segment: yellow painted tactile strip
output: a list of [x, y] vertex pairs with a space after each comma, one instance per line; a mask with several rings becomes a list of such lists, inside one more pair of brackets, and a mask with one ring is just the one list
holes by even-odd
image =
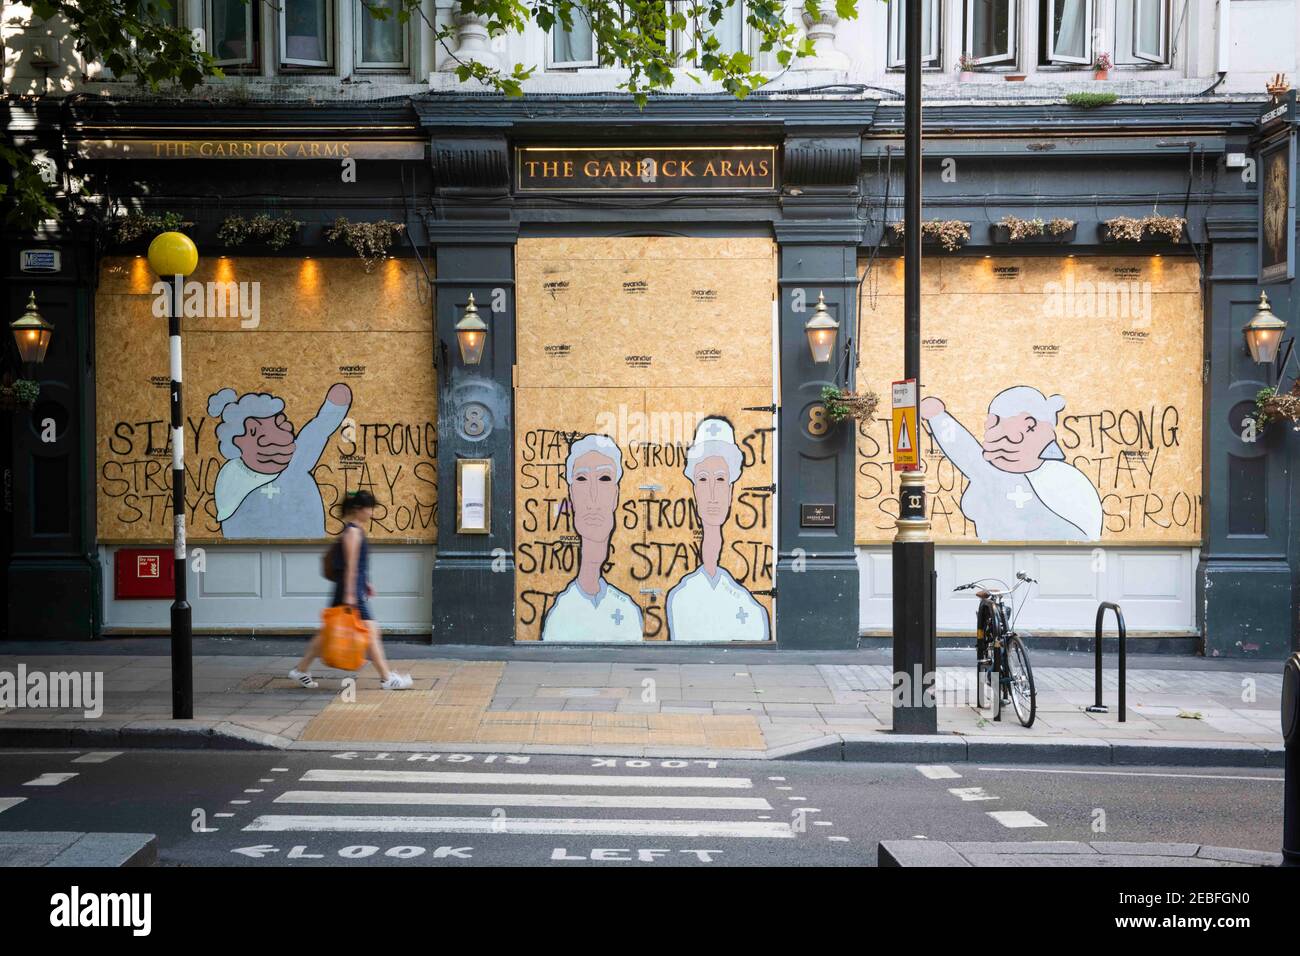
[[372, 680], [365, 680], [353, 704], [336, 697], [307, 724], [300, 739], [318, 741], [538, 744], [587, 746], [604, 744], [697, 747], [763, 750], [766, 745], [756, 720], [750, 715], [664, 714], [570, 711], [488, 711], [505, 666], [502, 662], [394, 661], [395, 669], [411, 672], [418, 682], [436, 681], [431, 687], [396, 693], [380, 690]]

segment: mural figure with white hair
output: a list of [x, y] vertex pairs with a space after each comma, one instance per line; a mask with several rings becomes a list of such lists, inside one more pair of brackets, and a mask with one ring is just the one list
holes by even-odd
[[686, 477], [691, 481], [696, 508], [701, 524], [700, 566], [683, 576], [667, 595], [666, 612], [670, 641], [765, 641], [770, 639], [770, 624], [766, 610], [720, 563], [723, 542], [722, 530], [730, 514], [734, 486], [743, 469], [743, 455], [735, 439], [734, 427], [725, 417], [710, 417], [699, 421], [693, 442], [687, 452]]
[[571, 514], [573, 530], [580, 538], [578, 572], [547, 612], [542, 625], [542, 640], [574, 642], [610, 642], [641, 641], [643, 636], [642, 611], [631, 598], [604, 578], [604, 566], [609, 556], [623, 467], [621, 450], [611, 438], [602, 434], [590, 434], [572, 443], [565, 465], [565, 478], [568, 489], [566, 505]]
[[920, 402], [920, 415], [945, 456], [963, 473], [969, 483], [960, 501], [963, 514], [974, 523], [980, 539], [1003, 541], [1089, 541], [1101, 538], [1103, 518], [1101, 500], [1095, 487], [1083, 473], [1065, 461], [1065, 455], [1056, 441], [1057, 418], [1066, 403], [1061, 395], [1045, 396], [1035, 388], [1021, 385], [1003, 390], [990, 401], [982, 443], [947, 412], [942, 400], [928, 396]]
[[331, 435], [342, 425], [352, 401], [352, 391], [343, 383], [332, 385], [315, 417], [297, 432], [284, 413], [285, 400], [267, 393], [248, 393], [238, 397], [236, 390], [224, 387], [208, 400], [208, 415], [221, 419], [216, 431], [220, 452], [227, 460], [218, 473], [214, 496], [219, 520], [225, 538], [325, 538], [325, 507], [313, 472]]

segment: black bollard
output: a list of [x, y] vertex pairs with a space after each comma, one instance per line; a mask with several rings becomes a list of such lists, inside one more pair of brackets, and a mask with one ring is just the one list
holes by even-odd
[[1281, 704], [1281, 719], [1285, 748], [1283, 814], [1283, 866], [1300, 866], [1300, 652], [1296, 652], [1285, 662]]

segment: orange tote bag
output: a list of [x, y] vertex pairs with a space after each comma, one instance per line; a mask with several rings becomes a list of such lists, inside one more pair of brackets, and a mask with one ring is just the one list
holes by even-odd
[[327, 665], [334, 668], [352, 671], [360, 669], [365, 662], [370, 633], [367, 625], [356, 608], [341, 605], [328, 608], [323, 612], [322, 617], [325, 638], [322, 650], [322, 657]]

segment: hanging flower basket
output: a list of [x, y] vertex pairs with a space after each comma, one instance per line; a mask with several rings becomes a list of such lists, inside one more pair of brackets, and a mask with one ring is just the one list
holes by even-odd
[[873, 391], [854, 392], [837, 388], [833, 386], [824, 386], [821, 395], [822, 401], [831, 420], [837, 422], [847, 419], [868, 422], [872, 420], [879, 403], [879, 396]]
[[325, 238], [332, 242], [341, 242], [349, 246], [362, 260], [368, 273], [376, 264], [384, 259], [396, 236], [406, 228], [405, 224], [384, 220], [372, 222], [354, 222], [339, 216], [332, 226], [325, 231]]
[[990, 233], [992, 241], [999, 244], [1037, 244], [1069, 243], [1074, 240], [1077, 232], [1077, 224], [1074, 220], [1063, 218], [1055, 218], [1048, 221], [1038, 218], [1028, 220], [1008, 215], [998, 222], [990, 226]]
[[1102, 221], [1098, 227], [1101, 241], [1106, 243], [1151, 241], [1170, 243], [1180, 243], [1188, 221], [1182, 217], [1153, 214], [1142, 218], [1128, 217], [1115, 217]]
[[1271, 387], [1263, 389], [1257, 393], [1255, 419], [1257, 429], [1261, 432], [1265, 431], [1271, 423], [1288, 421], [1292, 423], [1293, 430], [1300, 431], [1300, 381], [1296, 381], [1290, 392], [1281, 394]]
[[[953, 252], [961, 248], [970, 238], [971, 224], [960, 220], [935, 220], [922, 222], [922, 243], [937, 245], [944, 251]], [[902, 243], [904, 236], [904, 222], [900, 220], [889, 224], [889, 234], [893, 242]]]
[[9, 384], [0, 385], [0, 410], [11, 411], [21, 408], [32, 409], [40, 393], [40, 387], [38, 382], [32, 380], [18, 379]]

